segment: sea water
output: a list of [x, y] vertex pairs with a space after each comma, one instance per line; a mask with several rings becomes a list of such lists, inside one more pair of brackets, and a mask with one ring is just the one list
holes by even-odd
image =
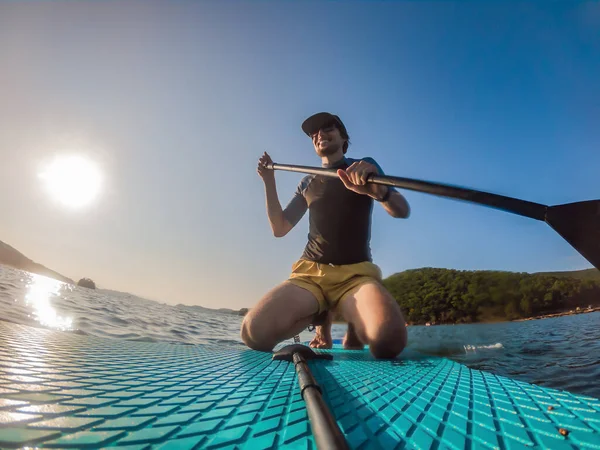
[[[0, 319], [32, 326], [59, 329], [67, 333], [76, 333], [118, 339], [185, 344], [216, 344], [243, 346], [239, 334], [242, 317], [233, 313], [227, 313], [194, 306], [176, 306], [144, 299], [128, 294], [112, 291], [87, 289], [65, 284], [55, 280], [6, 267], [0, 265]], [[422, 326], [409, 326], [409, 347], [427, 354], [446, 357], [475, 369], [483, 370], [547, 387], [569, 390], [574, 393], [600, 398], [600, 312], [523, 322], [508, 322], [464, 325]], [[343, 339], [346, 325], [334, 324], [332, 331], [333, 339]], [[303, 341], [310, 340], [314, 334], [305, 331], [300, 336]], [[257, 299], [244, 299], [250, 307]]]

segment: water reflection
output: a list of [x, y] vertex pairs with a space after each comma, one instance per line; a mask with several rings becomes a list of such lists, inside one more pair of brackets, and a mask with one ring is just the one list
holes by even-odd
[[42, 276], [32, 274], [30, 282], [27, 286], [27, 293], [25, 297], [26, 304], [33, 307], [34, 319], [42, 325], [61, 330], [72, 330], [72, 318], [59, 315], [51, 303], [52, 298], [60, 296], [60, 289], [64, 283], [57, 280]]

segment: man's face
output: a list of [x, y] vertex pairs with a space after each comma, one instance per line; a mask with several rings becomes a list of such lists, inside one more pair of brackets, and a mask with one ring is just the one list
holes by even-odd
[[322, 157], [331, 155], [335, 153], [344, 146], [344, 140], [335, 124], [331, 124], [323, 127], [311, 136], [314, 147], [317, 154]]

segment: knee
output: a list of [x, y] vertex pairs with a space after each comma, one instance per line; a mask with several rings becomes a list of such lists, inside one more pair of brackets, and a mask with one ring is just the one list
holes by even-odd
[[374, 334], [369, 343], [369, 348], [373, 356], [378, 359], [389, 359], [394, 358], [402, 352], [406, 346], [407, 342], [407, 335], [405, 325], [400, 326], [389, 327], [380, 327]]
[[257, 325], [256, 321], [246, 315], [241, 327], [240, 336], [243, 342], [250, 348], [254, 350], [268, 352], [272, 351], [274, 344], [267, 336], [264, 329], [262, 330]]

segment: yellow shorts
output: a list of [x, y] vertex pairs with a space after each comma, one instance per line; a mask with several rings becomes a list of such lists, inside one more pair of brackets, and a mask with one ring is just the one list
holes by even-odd
[[292, 272], [288, 281], [311, 292], [316, 298], [319, 304], [319, 313], [336, 308], [341, 299], [351, 291], [368, 282], [382, 282], [382, 273], [379, 267], [375, 264], [367, 261], [354, 264], [342, 265], [335, 265], [320, 263], [301, 259], [292, 265]]

